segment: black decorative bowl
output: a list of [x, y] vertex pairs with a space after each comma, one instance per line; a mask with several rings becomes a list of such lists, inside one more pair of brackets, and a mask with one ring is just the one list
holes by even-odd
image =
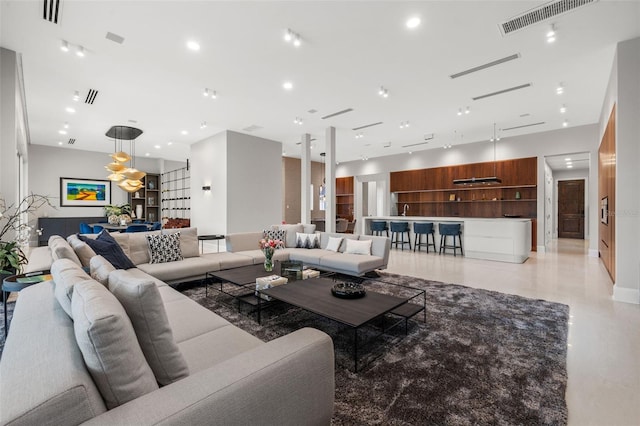
[[332, 287], [331, 291], [334, 296], [339, 298], [350, 299], [354, 299], [363, 297], [367, 292], [362, 284], [346, 282], [342, 282], [337, 284]]

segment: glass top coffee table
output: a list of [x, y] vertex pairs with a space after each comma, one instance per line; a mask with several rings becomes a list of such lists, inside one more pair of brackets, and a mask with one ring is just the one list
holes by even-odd
[[[334, 296], [331, 291], [334, 285], [341, 280], [321, 277], [291, 283], [259, 291], [259, 293], [300, 308], [348, 326], [354, 331], [354, 370], [358, 372], [358, 354], [359, 344], [358, 333], [359, 329], [375, 320], [388, 314], [392, 314], [402, 319], [389, 327], [383, 327], [382, 334], [404, 321], [406, 334], [407, 320], [420, 312], [424, 312], [426, 321], [426, 299], [425, 290], [415, 289], [415, 295], [400, 297], [367, 290], [365, 296], [357, 299], [345, 299]], [[261, 322], [261, 298], [257, 298], [258, 306], [258, 322]], [[415, 299], [422, 296], [422, 303], [408, 303]]]

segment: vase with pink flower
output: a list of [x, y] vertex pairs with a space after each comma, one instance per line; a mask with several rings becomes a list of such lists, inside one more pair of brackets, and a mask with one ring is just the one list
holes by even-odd
[[273, 270], [273, 256], [276, 249], [282, 247], [282, 241], [274, 239], [261, 239], [259, 242], [259, 247], [263, 252], [265, 256], [264, 265], [265, 271], [270, 272]]

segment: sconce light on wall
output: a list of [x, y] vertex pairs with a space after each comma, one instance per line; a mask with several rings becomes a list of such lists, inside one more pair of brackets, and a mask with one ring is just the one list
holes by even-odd
[[209, 191], [211, 190], [211, 186], [209, 185], [204, 185], [206, 186], [202, 186], [202, 190], [205, 191]]

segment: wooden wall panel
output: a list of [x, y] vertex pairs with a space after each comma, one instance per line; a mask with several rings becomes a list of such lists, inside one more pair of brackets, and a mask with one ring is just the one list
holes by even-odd
[[604, 265], [612, 279], [615, 283], [615, 253], [616, 249], [615, 238], [615, 227], [616, 225], [615, 214], [608, 214], [610, 212], [615, 212], [616, 206], [615, 190], [616, 186], [616, 149], [615, 145], [616, 139], [615, 129], [616, 111], [616, 107], [614, 106], [610, 115], [598, 152], [598, 170], [599, 174], [598, 183], [598, 188], [600, 208], [600, 214], [602, 218], [602, 200], [606, 198], [608, 206], [607, 217], [606, 224], [601, 220], [599, 224], [599, 253]]

